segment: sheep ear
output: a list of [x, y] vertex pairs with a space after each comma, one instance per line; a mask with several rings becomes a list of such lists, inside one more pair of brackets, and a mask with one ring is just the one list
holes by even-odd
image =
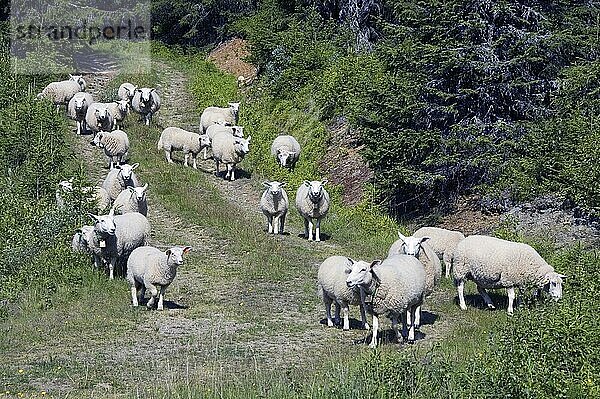
[[167, 249], [165, 252], [166, 255], [169, 256], [170, 256], [172, 252], [171, 249]]
[[430, 239], [430, 237], [426, 236], [425, 236], [421, 238], [419, 242], [420, 243], [422, 243]]
[[139, 165], [139, 163], [134, 163], [132, 166], [131, 170], [132, 168], [132, 170], [137, 168]]
[[108, 216], [112, 216], [110, 217], [114, 216], [115, 209], [111, 207], [110, 211], [109, 212]]
[[369, 266], [369, 270], [370, 270], [375, 266], [380, 263], [381, 263], [381, 260], [373, 260]]
[[329, 180], [325, 179], [321, 181], [321, 185], [325, 185], [328, 181]]
[[286, 182], [282, 182], [280, 185], [280, 187], [282, 187], [286, 186], [287, 183]]
[[246, 141], [249, 143], [251, 139], [252, 136], [251, 135], [247, 137]]
[[146, 191], [148, 188], [148, 183], [147, 183], [143, 186], [143, 190]]
[[569, 278], [567, 276], [562, 274], [558, 274], [558, 277], [562, 278], [563, 279]]
[[95, 215], [91, 213], [88, 213], [88, 216], [95, 222], [99, 221], [99, 216]]
[[268, 181], [264, 181], [266, 182], [263, 182], [263, 186], [268, 187], [270, 187], [270, 183]]
[[183, 254], [185, 254], [189, 253], [192, 249], [192, 247], [191, 246], [187, 246], [183, 248]]
[[407, 239], [406, 238], [399, 230], [398, 232], [398, 236], [403, 242]]
[[126, 189], [132, 192], [136, 191], [135, 190], [135, 187], [131, 186], [127, 186]]
[[304, 180], [303, 182], [303, 186], [304, 185], [308, 187], [310, 187], [310, 182], [306, 180]]
[[122, 165], [117, 164], [113, 167], [117, 169], [122, 169], [121, 166]]

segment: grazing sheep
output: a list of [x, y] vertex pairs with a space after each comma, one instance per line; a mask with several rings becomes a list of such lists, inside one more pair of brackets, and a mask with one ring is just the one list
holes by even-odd
[[127, 281], [131, 286], [132, 306], [137, 307], [144, 297], [146, 289], [150, 290], [151, 297], [147, 304], [147, 308], [152, 308], [158, 295], [157, 310], [163, 310], [164, 295], [167, 288], [174, 280], [178, 268], [184, 264], [183, 255], [189, 252], [192, 248], [188, 246], [184, 247], [173, 247], [163, 252], [154, 247], [144, 246], [135, 249], [131, 254], [127, 263]]
[[304, 222], [305, 230], [304, 235], [309, 241], [313, 240], [313, 219], [316, 219], [314, 241], [320, 241], [320, 224], [322, 219], [327, 214], [330, 204], [329, 194], [324, 187], [328, 180], [318, 181], [307, 181], [305, 180], [297, 190], [295, 202], [300, 215], [304, 218]]
[[335, 322], [340, 323], [340, 308], [343, 314], [343, 329], [348, 331], [350, 327], [349, 318], [349, 305], [360, 305], [362, 327], [368, 330], [369, 326], [366, 319], [364, 300], [364, 291], [355, 286], [351, 288], [347, 285], [346, 280], [352, 269], [355, 264], [359, 264], [363, 267], [367, 268], [369, 263], [362, 261], [355, 262], [354, 260], [343, 256], [329, 256], [320, 266], [318, 272], [318, 290], [326, 309], [327, 325], [330, 327], [334, 326], [334, 321], [331, 317], [331, 305], [335, 302]]
[[214, 107], [207, 107], [201, 115], [200, 122], [200, 129], [201, 133], [206, 133], [208, 127], [216, 123], [226, 124], [233, 125], [237, 125], [238, 122], [239, 108], [240, 103], [235, 103], [231, 102], [227, 104], [230, 106], [226, 108]]
[[172, 156], [172, 151], [183, 151], [184, 155], [184, 166], [188, 167], [188, 159], [190, 156], [193, 160], [193, 168], [197, 170], [197, 156], [201, 150], [209, 147], [211, 143], [209, 138], [206, 134], [200, 135], [196, 133], [190, 132], [180, 128], [174, 127], [167, 127], [161, 134], [157, 145], [158, 151], [162, 150], [165, 151], [166, 160], [170, 163], [173, 163]]
[[249, 151], [250, 136], [246, 139], [236, 137], [229, 133], [225, 132], [219, 132], [213, 137], [212, 144], [213, 157], [216, 167], [216, 175], [218, 175], [220, 171], [219, 167], [220, 163], [226, 164], [227, 172], [225, 176], [225, 179], [235, 180], [235, 170], [237, 163], [241, 162], [245, 156]]
[[92, 235], [94, 232], [94, 226], [83, 226], [75, 231], [72, 241], [72, 248], [73, 252], [88, 254], [93, 254], [89, 246], [89, 242], [93, 239]]
[[435, 227], [422, 227], [413, 233], [413, 237], [429, 237], [428, 243], [433, 249], [437, 255], [444, 262], [446, 278], [450, 277], [452, 253], [458, 243], [465, 238], [464, 234], [458, 231], [449, 230]]
[[111, 201], [114, 201], [121, 192], [126, 189], [127, 186], [138, 187], [140, 186], [139, 180], [133, 171], [135, 169], [139, 166], [139, 162], [132, 165], [125, 164], [123, 165], [116, 165], [115, 168], [110, 170], [102, 185], [102, 186], [108, 193]]
[[49, 83], [37, 96], [39, 98], [46, 98], [52, 101], [57, 106], [57, 112], [62, 104], [66, 105], [76, 93], [85, 91], [86, 87], [86, 83], [82, 76], [83, 75], [69, 75], [70, 79], [63, 81]]
[[301, 149], [299, 143], [293, 136], [287, 135], [282, 135], [275, 138], [271, 147], [271, 154], [282, 167], [286, 167], [290, 169], [294, 168], [297, 161], [298, 161]]
[[134, 212], [138, 212], [147, 217], [148, 208], [146, 192], [148, 187], [147, 183], [142, 187], [135, 187], [129, 186], [117, 196], [112, 207], [115, 211], [116, 214], [122, 214]]
[[103, 149], [105, 154], [108, 158], [109, 162], [108, 168], [112, 170], [114, 166], [119, 165], [124, 161], [129, 149], [129, 142], [127, 134], [121, 130], [115, 130], [110, 132], [101, 131], [96, 134], [91, 144]]
[[[388, 257], [393, 255], [404, 254], [416, 257], [424, 266], [426, 274], [426, 279], [425, 296], [429, 295], [433, 292], [435, 287], [439, 285], [442, 273], [441, 263], [432, 247], [425, 242], [429, 237], [418, 238], [413, 236], [407, 238], [398, 232], [399, 239], [393, 243], [388, 252]], [[420, 327], [421, 310], [420, 305], [417, 310], [414, 323], [416, 328]]]
[[266, 216], [268, 224], [268, 233], [279, 234], [284, 234], [284, 229], [285, 219], [289, 206], [289, 202], [287, 194], [283, 188], [287, 184], [274, 181], [272, 182], [264, 182], [263, 184], [266, 188], [261, 197], [260, 204], [260, 208], [264, 215]]
[[89, 105], [86, 114], [85, 120], [86, 128], [94, 134], [100, 131], [111, 131], [114, 123], [112, 114], [110, 112], [106, 104], [96, 102]]
[[153, 115], [160, 109], [161, 102], [160, 97], [154, 88], [137, 88], [131, 102], [132, 109], [136, 112], [142, 115], [147, 126], [149, 125]]
[[78, 92], [71, 98], [68, 104], [67, 109], [68, 117], [76, 121], [77, 125], [77, 134], [79, 135], [84, 134], [87, 129], [86, 122], [86, 113], [89, 106], [91, 104], [94, 102], [91, 94], [83, 92]]
[[[211, 142], [216, 134], [220, 132], [226, 132], [236, 137], [240, 137], [240, 138], [244, 137], [243, 128], [242, 126], [227, 126], [221, 123], [216, 123], [209, 126], [206, 130], [205, 134], [210, 138]], [[204, 147], [204, 159], [207, 159], [207, 153], [208, 147]]]
[[147, 245], [151, 230], [150, 225], [146, 217], [139, 213], [130, 213], [114, 216], [114, 209], [111, 209], [108, 215], [101, 216], [90, 214], [89, 215], [94, 221], [94, 233], [91, 240], [88, 244], [94, 256], [95, 265], [99, 268], [104, 264], [109, 264], [109, 278], [114, 279], [114, 269], [117, 264], [125, 265], [129, 256], [134, 249], [141, 246]]
[[556, 302], [562, 297], [562, 279], [567, 276], [556, 273], [552, 267], [529, 245], [486, 236], [472, 235], [459, 242], [453, 254], [453, 274], [458, 293], [460, 306], [463, 311], [467, 309], [464, 297], [464, 284], [466, 280], [471, 280], [476, 283], [478, 290], [489, 309], [496, 309], [485, 289], [506, 288], [508, 296], [508, 314], [512, 316], [515, 296], [515, 287], [521, 289], [529, 285], [534, 285], [548, 292]]
[[406, 314], [406, 321], [403, 317], [403, 333], [408, 329], [407, 336], [408, 342], [414, 342], [415, 329], [414, 320], [417, 308], [422, 304], [425, 290], [425, 269], [419, 260], [412, 256], [404, 255], [394, 255], [381, 262], [376, 260], [366, 267], [363, 263], [358, 262], [353, 265], [352, 270], [346, 280], [348, 287], [352, 288], [358, 286], [366, 294], [365, 301], [366, 309], [373, 317], [373, 335], [369, 346], [374, 349], [377, 344], [377, 336], [379, 325], [378, 316], [385, 315], [392, 319], [392, 326], [396, 333], [397, 339], [401, 338], [398, 328], [398, 318]]
[[127, 82], [125, 82], [119, 86], [117, 94], [119, 99], [121, 100], [125, 100], [130, 104], [137, 88], [137, 86]]

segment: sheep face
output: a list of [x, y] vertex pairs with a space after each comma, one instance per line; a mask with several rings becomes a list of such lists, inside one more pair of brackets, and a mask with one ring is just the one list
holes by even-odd
[[228, 104], [235, 116], [239, 112], [239, 108], [240, 104], [239, 102], [229, 102]]
[[232, 126], [232, 134], [236, 137], [244, 137], [244, 133], [243, 132], [244, 128], [241, 126]]
[[288, 166], [288, 160], [293, 157], [296, 153], [294, 152], [288, 151], [284, 149], [278, 149], [277, 152], [277, 157], [281, 166], [285, 167]]
[[420, 252], [422, 243], [429, 239], [429, 237], [425, 237], [419, 238], [411, 236], [407, 237], [403, 236], [400, 232], [398, 232], [399, 238], [403, 241], [402, 249], [403, 253], [411, 256], [418, 257]]
[[132, 99], [137, 89], [138, 89], [137, 86], [133, 86], [132, 88], [128, 87], [125, 87], [126, 92], [127, 90], [127, 95], [130, 100]]
[[150, 94], [156, 90], [153, 88], [141, 88], [136, 90], [141, 92], [140, 97], [140, 104], [142, 107], [146, 107], [151, 100], [153, 96]]
[[148, 186], [147, 182], [143, 187], [136, 187], [128, 186], [127, 188], [131, 193], [131, 194], [136, 196], [137, 201], [140, 202], [144, 201], [146, 197], [146, 193]]
[[353, 288], [357, 286], [367, 286], [371, 284], [373, 278], [372, 267], [380, 261], [375, 261], [370, 264], [364, 261], [354, 261], [350, 259], [351, 266], [347, 265], [345, 271], [348, 275], [346, 279], [346, 283], [348, 287]]
[[79, 96], [75, 97], [74, 98], [74, 102], [75, 110], [79, 111], [83, 109], [85, 105], [86, 101], [85, 97]]
[[179, 266], [180, 266], [184, 263], [183, 256], [185, 254], [189, 252], [192, 248], [188, 246], [184, 247], [173, 247], [167, 250], [165, 253], [167, 256], [167, 261], [169, 264], [173, 264]]
[[557, 301], [562, 297], [562, 288], [563, 278], [566, 278], [566, 276], [559, 274], [555, 272], [550, 272], [546, 274], [544, 279], [545, 283], [543, 289], [547, 291], [554, 300]]
[[98, 148], [102, 148], [105, 146], [102, 144], [102, 140], [104, 136], [104, 132], [101, 131], [96, 134], [93, 139], [90, 143], [92, 145], [100, 147]]
[[94, 230], [98, 233], [103, 236], [110, 235], [114, 235], [116, 228], [114, 221], [114, 210], [111, 209], [110, 214], [101, 216], [90, 214], [89, 215], [94, 221]]
[[72, 178], [68, 180], [63, 180], [59, 182], [59, 188], [64, 192], [72, 192], [73, 190], [73, 178]]
[[120, 169], [120, 173], [122, 177], [126, 180], [130, 180], [133, 170], [136, 169], [139, 165], [139, 163], [136, 163], [132, 165], [127, 164], [114, 166], [118, 169]]
[[86, 85], [85, 80], [84, 80], [82, 75], [69, 75], [70, 79], [71, 80], [79, 84], [80, 87], [82, 91], [84, 91], [86, 87]]
[[274, 182], [264, 182], [263, 184], [268, 190], [270, 194], [274, 197], [279, 197], [281, 194], [283, 187], [287, 184], [285, 183], [286, 182], [282, 183], [276, 181], [272, 181]]
[[321, 199], [323, 194], [324, 186], [327, 182], [327, 180], [322, 180], [324, 181], [304, 181], [304, 183], [303, 184], [309, 188], [309, 197], [312, 202], [315, 203], [319, 202]]
[[245, 155], [250, 152], [249, 151], [249, 145], [251, 138], [249, 135], [247, 139], [239, 138], [236, 137], [235, 143], [236, 145], [236, 150], [240, 153]]
[[100, 124], [109, 118], [109, 112], [107, 108], [99, 108], [95, 110], [95, 115], [96, 119], [98, 122]]
[[120, 100], [115, 102], [118, 104], [118, 108], [120, 112], [126, 113], [128, 110], [129, 106], [129, 102], [126, 100]]
[[209, 136], [207, 135], [209, 134], [203, 134], [199, 136], [200, 147], [203, 148], [210, 147], [211, 145], [211, 141]]

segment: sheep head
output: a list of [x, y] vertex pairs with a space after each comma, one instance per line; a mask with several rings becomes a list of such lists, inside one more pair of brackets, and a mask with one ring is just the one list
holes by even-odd
[[402, 254], [410, 255], [411, 256], [418, 257], [421, 249], [421, 244], [427, 240], [429, 240], [429, 237], [423, 237], [419, 238], [414, 236], [406, 237], [399, 232], [398, 231], [398, 235], [403, 244], [401, 248]]

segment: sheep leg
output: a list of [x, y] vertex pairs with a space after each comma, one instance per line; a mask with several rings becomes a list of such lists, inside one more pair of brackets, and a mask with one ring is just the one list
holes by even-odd
[[366, 318], [365, 305], [365, 294], [364, 290], [360, 289], [360, 302], [359, 307], [361, 315], [362, 327], [367, 330], [370, 328]]
[[349, 318], [349, 308], [347, 303], [345, 303], [342, 308], [343, 322], [343, 330], [348, 330], [350, 329]]
[[507, 290], [508, 300], [508, 310], [507, 308], [508, 315], [513, 315], [513, 305], [515, 298], [515, 291], [514, 287], [509, 287], [505, 290]]
[[308, 223], [309, 223], [307, 218], [304, 218], [304, 237], [307, 238], [308, 238], [309, 235], [308, 230]]
[[279, 217], [279, 234], [283, 234], [284, 232], [285, 216], [286, 218], [285, 214]]
[[308, 232], [309, 230], [308, 236], [308, 240], [311, 241], [313, 240], [313, 226], [312, 219], [309, 219], [308, 224]]
[[110, 280], [114, 279], [114, 269], [116, 264], [117, 258], [115, 257], [111, 257], [109, 264], [109, 278]]
[[326, 309], [327, 324], [329, 328], [334, 326], [334, 321], [332, 320], [331, 313], [331, 306], [333, 302], [331, 298], [330, 298], [325, 295], [323, 295], [323, 301], [325, 305]]
[[467, 309], [464, 297], [464, 280], [460, 280], [457, 284], [457, 289], [459, 300], [459, 304], [461, 309], [463, 310], [467, 310]]
[[79, 135], [81, 134], [81, 123], [80, 121], [76, 121], [76, 134]]
[[135, 282], [131, 287], [132, 305], [133, 307], [137, 307], [139, 305], [138, 298], [138, 290], [139, 288], [137, 282]]
[[189, 153], [185, 153], [184, 156], [184, 166], [187, 167], [188, 167], [188, 159]]
[[449, 278], [450, 276], [451, 268], [452, 264], [451, 257], [446, 255], [446, 253], [444, 253], [443, 258], [443, 260], [445, 268], [445, 274], [446, 278]]
[[155, 302], [158, 295], [158, 290], [156, 286], [152, 284], [148, 283], [149, 284], [145, 284], [146, 288], [150, 291], [151, 296], [146, 306], [150, 309], [153, 307]]
[[207, 154], [207, 147], [205, 147], [203, 151], [203, 156], [204, 160], [208, 159]]
[[273, 216], [269, 215], [268, 217], [267, 215], [268, 227], [268, 232], [269, 234], [273, 233]]
[[140, 304], [143, 300], [145, 296], [146, 291], [146, 287], [142, 284], [140, 282], [140, 287], [139, 292], [138, 301]]
[[375, 315], [373, 315], [372, 320], [373, 318], [373, 323], [372, 321], [373, 326], [373, 330], [372, 339], [369, 345], [369, 347], [373, 349], [376, 348], [377, 344], [378, 323], [378, 317]]
[[315, 226], [315, 241], [320, 241], [320, 226], [321, 218], [317, 218], [317, 220]]
[[193, 168], [196, 169], [197, 169], [197, 154], [192, 154], [194, 155], [191, 155], [193, 159]]
[[231, 166], [231, 170], [230, 168], [231, 174], [231, 181], [234, 181], [235, 179], [235, 164], [234, 164], [232, 165]]
[[164, 308], [164, 295], [167, 287], [165, 286], [161, 286], [159, 294], [158, 304], [157, 306], [157, 310], [161, 310], [161, 312]]
[[478, 285], [477, 288], [479, 293], [482, 297], [484, 301], [489, 309], [495, 309], [495, 306], [494, 306], [492, 301], [485, 289], [486, 288], [483, 288]]
[[411, 306], [407, 312], [407, 316], [408, 334], [407, 338], [409, 343], [413, 343], [415, 340], [415, 325], [414, 323], [415, 319], [417, 306]]
[[407, 337], [408, 335], [408, 324], [410, 320], [410, 312], [408, 308], [404, 313], [399, 316], [402, 318], [402, 335], [403, 337]]
[[421, 307], [420, 305], [416, 307], [414, 319], [414, 323], [413, 323], [415, 328], [419, 328], [421, 324], [420, 325], [421, 313]]
[[96, 255], [94, 255], [94, 264], [95, 268], [100, 269], [102, 266], [102, 262], [100, 257]]
[[173, 163], [172, 156], [172, 152], [170, 151], [165, 151], [166, 161], [167, 159], [168, 163]]
[[339, 324], [341, 319], [340, 318], [340, 307], [339, 303], [335, 302], [335, 314], [334, 318], [335, 324]]
[[402, 336], [398, 327], [398, 318], [397, 316], [393, 316], [391, 320], [392, 322], [392, 328], [396, 335], [397, 340], [400, 342], [402, 338]]

